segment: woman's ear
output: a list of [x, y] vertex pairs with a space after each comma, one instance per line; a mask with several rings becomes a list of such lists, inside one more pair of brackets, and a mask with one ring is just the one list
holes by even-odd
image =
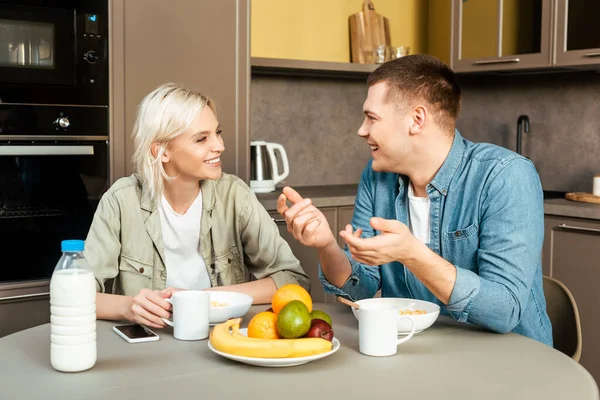
[[156, 142], [153, 142], [150, 149], [152, 156], [156, 159], [160, 154], [161, 162], [165, 162], [165, 163], [169, 161], [169, 156], [166, 148], [162, 147], [165, 145], [162, 145]]

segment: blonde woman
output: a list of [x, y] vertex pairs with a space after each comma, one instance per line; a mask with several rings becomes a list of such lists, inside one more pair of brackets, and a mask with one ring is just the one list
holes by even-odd
[[236, 291], [252, 295], [255, 304], [268, 303], [278, 287], [288, 283], [297, 283], [309, 290], [310, 281], [269, 215], [246, 184], [240, 178], [222, 172], [220, 156], [225, 149], [213, 103], [202, 94], [174, 84], [164, 84], [148, 94], [140, 104], [133, 132], [134, 144], [134, 175], [117, 180], [101, 199], [86, 240], [85, 257], [94, 270], [97, 286], [97, 315], [98, 319], [127, 320], [158, 328], [165, 326], [161, 318], [169, 318], [170, 304], [164, 300], [175, 290], [184, 289]]

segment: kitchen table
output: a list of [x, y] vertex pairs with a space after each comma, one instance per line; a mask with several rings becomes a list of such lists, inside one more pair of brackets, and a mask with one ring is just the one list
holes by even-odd
[[[113, 322], [97, 321], [98, 361], [92, 369], [77, 373], [63, 373], [53, 370], [50, 364], [49, 325], [43, 325], [0, 338], [0, 398], [5, 400], [28, 399], [167, 399], [172, 400], [195, 399], [320, 399], [335, 398], [367, 400], [389, 398], [422, 399], [518, 399], [539, 400], [566, 399], [595, 400], [599, 398], [597, 384], [588, 372], [569, 357], [543, 344], [517, 334], [496, 334], [441, 316], [432, 327], [400, 345], [396, 356], [378, 358], [362, 355], [358, 350], [358, 323], [347, 305], [337, 304], [315, 304], [332, 315], [335, 334], [341, 343], [340, 349], [330, 356], [301, 366], [277, 368], [251, 366], [226, 359], [209, 351], [206, 340], [184, 342], [173, 338], [171, 329], [155, 330], [161, 336], [159, 341], [134, 344], [127, 343], [112, 331]], [[244, 319], [244, 326], [256, 312], [264, 310], [269, 306], [253, 306]]]

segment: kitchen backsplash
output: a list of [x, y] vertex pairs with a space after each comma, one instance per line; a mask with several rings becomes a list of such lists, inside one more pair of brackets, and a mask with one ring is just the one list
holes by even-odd
[[358, 183], [362, 171], [370, 157], [370, 150], [365, 141], [356, 134], [363, 118], [362, 107], [367, 91], [366, 85], [363, 81], [253, 76], [251, 84], [251, 139], [281, 143], [287, 151], [290, 167], [290, 174], [278, 187], [285, 185], [300, 186], [349, 184]]
[[[522, 114], [528, 115], [531, 122], [531, 133], [523, 133], [522, 154], [533, 160], [546, 190], [581, 191], [591, 192], [592, 176], [600, 172], [600, 75], [594, 72], [514, 76], [462, 76], [460, 80], [464, 95], [462, 112], [458, 122], [458, 128], [463, 136], [476, 142], [491, 142], [515, 151], [517, 118]], [[251, 90], [251, 140], [265, 140], [281, 143], [287, 150], [290, 163], [290, 174], [284, 183], [293, 186], [348, 184], [357, 183], [361, 172], [369, 158], [369, 150], [363, 139], [356, 134], [362, 120], [362, 105], [368, 90], [364, 81], [253, 76]]]

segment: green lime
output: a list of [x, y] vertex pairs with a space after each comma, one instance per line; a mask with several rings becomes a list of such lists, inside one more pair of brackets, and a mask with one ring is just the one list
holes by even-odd
[[320, 319], [326, 322], [331, 326], [332, 326], [332, 320], [329, 314], [321, 310], [313, 310], [310, 315], [311, 316], [311, 320], [314, 319]]
[[311, 318], [309, 310], [303, 302], [296, 300], [292, 300], [282, 308], [277, 317], [277, 330], [282, 338], [290, 339], [303, 337], [309, 330], [311, 326]]

